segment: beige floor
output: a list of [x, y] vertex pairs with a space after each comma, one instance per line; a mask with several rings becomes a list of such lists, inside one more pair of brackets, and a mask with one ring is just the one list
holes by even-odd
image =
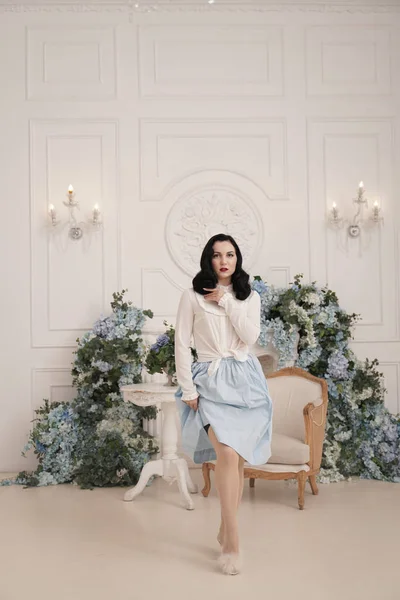
[[[99, 600], [220, 599], [224, 593], [232, 600], [247, 598], [266, 600], [400, 600], [400, 485], [356, 480], [350, 482], [320, 486], [320, 495], [314, 498], [307, 490], [306, 509], [302, 512], [296, 509], [296, 488], [282, 482], [257, 482], [253, 491], [246, 485], [240, 516], [241, 538], [245, 561], [243, 573], [233, 577], [220, 574], [215, 565], [217, 546], [215, 539], [219, 513], [218, 502], [214, 487], [207, 499], [197, 494], [195, 511], [187, 511], [180, 507], [177, 488], [157, 479], [139, 498], [129, 504], [122, 501], [124, 489], [118, 488], [87, 490], [68, 485], [24, 490], [20, 487], [0, 488], [0, 600]], [[202, 483], [201, 471], [194, 470], [195, 482]]]

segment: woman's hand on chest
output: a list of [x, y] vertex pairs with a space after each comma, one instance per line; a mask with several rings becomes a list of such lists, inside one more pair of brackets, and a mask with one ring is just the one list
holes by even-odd
[[215, 302], [218, 304], [219, 301], [225, 293], [225, 291], [220, 288], [208, 289], [210, 288], [203, 288], [204, 290], [209, 292], [210, 293], [204, 295], [204, 300], [208, 302]]

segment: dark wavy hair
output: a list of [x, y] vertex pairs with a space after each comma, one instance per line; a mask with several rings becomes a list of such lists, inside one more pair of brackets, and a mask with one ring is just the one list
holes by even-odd
[[242, 255], [238, 245], [234, 239], [229, 235], [220, 233], [210, 238], [206, 244], [203, 250], [200, 261], [200, 270], [193, 279], [192, 284], [195, 291], [200, 294], [205, 295], [209, 293], [202, 288], [215, 288], [218, 282], [218, 278], [212, 266], [213, 248], [215, 242], [221, 241], [227, 241], [231, 243], [235, 249], [237, 258], [237, 262], [235, 271], [232, 276], [232, 286], [237, 299], [242, 300], [247, 299], [251, 292], [251, 288], [249, 282], [249, 275], [242, 269]]

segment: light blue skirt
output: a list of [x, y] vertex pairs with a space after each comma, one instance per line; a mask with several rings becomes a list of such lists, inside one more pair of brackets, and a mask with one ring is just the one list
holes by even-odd
[[192, 364], [192, 375], [199, 397], [198, 411], [194, 411], [182, 399], [182, 392], [180, 386], [175, 394], [181, 425], [181, 441], [184, 452], [197, 464], [217, 459], [215, 452], [204, 426], [210, 424], [219, 442], [231, 447], [251, 465], [265, 464], [271, 455], [272, 415], [272, 403], [269, 393], [267, 383], [258, 359], [254, 355], [250, 355], [244, 363], [233, 358], [223, 358], [216, 373], [208, 375], [209, 362], [196, 362]]

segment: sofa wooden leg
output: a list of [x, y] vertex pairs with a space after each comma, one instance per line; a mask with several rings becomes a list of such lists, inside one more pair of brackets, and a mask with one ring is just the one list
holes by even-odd
[[308, 479], [312, 490], [313, 495], [318, 495], [319, 491], [317, 485], [316, 479], [316, 475], [314, 474], [315, 475], [310, 475]]
[[298, 486], [298, 501], [299, 509], [302, 510], [304, 509], [304, 501], [305, 485], [308, 477], [306, 472], [305, 471], [301, 471], [297, 474]]
[[204, 497], [208, 497], [211, 487], [210, 468], [208, 464], [207, 463], [203, 463], [202, 467], [202, 471], [205, 484], [203, 490], [202, 488], [202, 493]]
[[254, 488], [255, 486], [255, 478], [250, 478], [249, 480], [249, 484], [250, 488]]

